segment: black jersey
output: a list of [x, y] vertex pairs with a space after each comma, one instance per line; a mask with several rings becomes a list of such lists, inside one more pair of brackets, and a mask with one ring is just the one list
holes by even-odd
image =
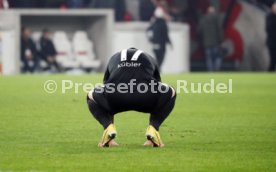
[[126, 49], [119, 52], [112, 56], [107, 67], [107, 69], [104, 76], [104, 84], [110, 83], [114, 83], [116, 85], [120, 83], [129, 83], [132, 79], [136, 79], [136, 83], [149, 83], [152, 79], [156, 82], [161, 82], [159, 68], [155, 59], [148, 54], [140, 50], [133, 48], [129, 48], [131, 49]]

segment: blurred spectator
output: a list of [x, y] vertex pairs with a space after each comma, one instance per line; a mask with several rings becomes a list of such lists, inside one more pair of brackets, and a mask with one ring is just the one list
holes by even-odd
[[216, 11], [215, 7], [211, 6], [209, 6], [207, 12], [207, 14], [200, 20], [199, 27], [199, 31], [201, 35], [203, 40], [203, 44], [205, 49], [205, 53], [207, 66], [208, 71], [219, 71], [221, 67], [222, 59], [220, 52], [220, 46], [223, 41], [223, 29], [219, 14]]
[[56, 58], [57, 52], [51, 39], [50, 40], [49, 31], [48, 29], [44, 29], [42, 33], [42, 37], [40, 39], [40, 44], [41, 50], [40, 55], [43, 61], [44, 61], [48, 64], [44, 67], [44, 70], [59, 71], [60, 73], [60, 68], [56, 61]]
[[183, 20], [182, 12], [180, 7], [175, 5], [173, 5], [172, 7], [171, 5], [170, 11], [170, 15], [173, 21], [179, 21], [179, 22]]
[[138, 9], [140, 1], [141, 0], [126, 0], [126, 7], [127, 11], [130, 15], [133, 20], [139, 20], [139, 7]]
[[35, 70], [37, 65], [37, 58], [36, 60], [37, 51], [35, 45], [33, 41], [30, 37], [31, 33], [31, 30], [28, 28], [24, 27], [22, 28], [21, 43], [21, 53], [22, 71], [23, 73], [27, 72], [31, 72], [32, 74]]
[[271, 11], [268, 15], [266, 19], [266, 26], [267, 38], [267, 42], [269, 50], [270, 56], [270, 62], [269, 71], [275, 71], [276, 67], [276, 2], [272, 5], [272, 9]]
[[150, 21], [150, 20], [154, 14], [155, 6], [154, 0], [140, 0], [140, 4], [139, 8], [140, 18], [141, 21]]
[[185, 13], [188, 9], [191, 10], [192, 10], [189, 6], [189, 0], [171, 0], [170, 7], [170, 16], [172, 17], [172, 21], [182, 22], [184, 21]]
[[95, 8], [110, 8], [115, 10], [115, 17], [116, 21], [123, 21], [124, 19], [124, 17], [126, 13], [126, 7], [125, 0], [92, 0], [91, 5], [90, 3], [90, 7]]
[[222, 0], [209, 0], [211, 6], [212, 6], [216, 9], [218, 10], [220, 7], [220, 1]]
[[159, 0], [158, 5], [154, 13], [154, 17], [152, 25], [148, 28], [149, 38], [150, 41], [153, 45], [153, 50], [158, 63], [159, 67], [161, 67], [165, 57], [166, 49], [166, 45], [169, 43], [171, 46], [172, 44], [169, 37], [169, 31], [167, 23], [168, 18], [169, 19], [168, 15], [165, 10], [166, 6], [165, 1], [160, 1]]

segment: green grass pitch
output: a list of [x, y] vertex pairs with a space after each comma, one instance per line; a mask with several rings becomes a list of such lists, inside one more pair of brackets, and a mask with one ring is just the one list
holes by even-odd
[[176, 87], [176, 79], [184, 79], [195, 82], [206, 82], [213, 78], [218, 82], [225, 82], [233, 78], [233, 94], [178, 94], [176, 107], [159, 131], [166, 146], [161, 149], [143, 147], [145, 130], [148, 125], [148, 115], [135, 112], [128, 112], [116, 115], [115, 119], [120, 147], [108, 149], [99, 149], [97, 144], [102, 134], [102, 127], [91, 117], [86, 104], [86, 94], [82, 91], [78, 94], [74, 94], [74, 89], [62, 95], [60, 89], [55, 94], [47, 94], [43, 89], [43, 85], [46, 80], [51, 79], [60, 83], [62, 79], [70, 79], [74, 81], [83, 83], [90, 82], [95, 83], [101, 81], [103, 75], [99, 74], [79, 76], [55, 75], [28, 75], [9, 77], [0, 76], [0, 172], [9, 172], [30, 171], [34, 172], [61, 171], [67, 172], [86, 171], [92, 172], [105, 171], [116, 171], [120, 172], [127, 171], [148, 172], [189, 171], [227, 171], [256, 171], [260, 172], [269, 171], [276, 171], [276, 74], [240, 74], [242, 73], [226, 74], [199, 74], [163, 75], [163, 81]]

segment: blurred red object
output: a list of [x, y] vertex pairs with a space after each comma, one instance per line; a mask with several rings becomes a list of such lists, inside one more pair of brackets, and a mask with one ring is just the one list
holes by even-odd
[[63, 4], [60, 6], [60, 10], [67, 10], [69, 8], [65, 5], [67, 4]]
[[129, 12], [125, 12], [124, 17], [124, 21], [132, 21], [133, 19], [130, 13]]
[[4, 8], [4, 4], [3, 0], [0, 0], [0, 9]]

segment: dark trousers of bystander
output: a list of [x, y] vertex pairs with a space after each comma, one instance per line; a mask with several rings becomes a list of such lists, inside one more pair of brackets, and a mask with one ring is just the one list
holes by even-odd
[[208, 71], [220, 71], [221, 67], [222, 59], [220, 52], [220, 48], [218, 47], [210, 47], [205, 49], [206, 60], [207, 68]]
[[158, 44], [156, 45], [158, 45], [157, 48], [156, 48], [153, 50], [157, 61], [160, 68], [161, 68], [162, 65], [164, 61], [165, 57], [166, 49], [166, 45]]
[[272, 71], [271, 72], [276, 70], [276, 47], [269, 47], [270, 61], [270, 63], [268, 71]]

